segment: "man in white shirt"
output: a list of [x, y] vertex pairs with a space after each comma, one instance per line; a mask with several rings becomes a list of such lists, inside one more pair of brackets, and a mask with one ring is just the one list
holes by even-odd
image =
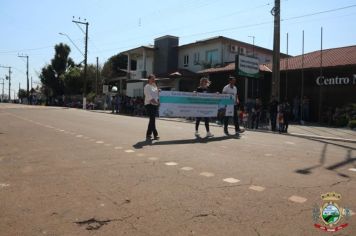
[[[232, 76], [230, 76], [229, 79], [229, 84], [224, 87], [222, 91], [223, 94], [230, 94], [234, 96], [235, 100], [234, 109], [233, 118], [235, 129], [235, 134], [238, 135], [241, 131], [239, 126], [238, 117], [238, 113], [237, 115], [238, 110], [239, 100], [237, 93], [237, 89], [235, 85], [236, 83], [236, 78]], [[229, 118], [230, 117], [226, 116], [224, 118], [224, 133], [227, 135], [229, 135], [228, 128]]]

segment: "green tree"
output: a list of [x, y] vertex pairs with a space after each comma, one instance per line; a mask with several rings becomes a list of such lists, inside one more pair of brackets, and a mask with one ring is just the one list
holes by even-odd
[[20, 99], [27, 98], [27, 91], [23, 89], [20, 89], [18, 92], [18, 98]]
[[[122, 70], [121, 72], [120, 69], [126, 70], [127, 68], [128, 59], [127, 55], [122, 54], [118, 54], [111, 57], [106, 61], [104, 65], [101, 73], [102, 75], [103, 76], [107, 78], [113, 78], [117, 77], [122, 74]], [[131, 69], [135, 69], [137, 65], [136, 66], [136, 61], [132, 60], [131, 61]]]
[[75, 67], [74, 61], [69, 57], [70, 51], [70, 47], [65, 44], [62, 43], [55, 45], [55, 53], [54, 57], [51, 61], [51, 63], [42, 68], [41, 72], [40, 77], [42, 83], [45, 87], [46, 95], [50, 97], [55, 96], [63, 95], [65, 90], [64, 86], [64, 82], [65, 74], [68, 68]]

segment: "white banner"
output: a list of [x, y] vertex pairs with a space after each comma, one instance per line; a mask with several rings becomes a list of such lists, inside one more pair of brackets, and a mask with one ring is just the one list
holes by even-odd
[[183, 92], [171, 91], [161, 91], [160, 94], [160, 99], [159, 116], [162, 117], [217, 117], [218, 115], [233, 116], [234, 104], [235, 99], [232, 95], [226, 94], [204, 93]]

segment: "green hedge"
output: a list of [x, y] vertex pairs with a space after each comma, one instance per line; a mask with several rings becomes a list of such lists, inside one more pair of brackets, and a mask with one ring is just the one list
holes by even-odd
[[348, 126], [352, 129], [356, 128], [356, 120], [350, 120], [348, 124]]

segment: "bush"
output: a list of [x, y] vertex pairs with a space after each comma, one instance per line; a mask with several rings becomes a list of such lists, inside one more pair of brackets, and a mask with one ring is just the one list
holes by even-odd
[[356, 128], [356, 120], [350, 120], [348, 124], [348, 126], [352, 129]]
[[343, 127], [347, 126], [349, 121], [348, 117], [344, 114], [339, 116], [335, 119], [335, 125], [338, 127]]

